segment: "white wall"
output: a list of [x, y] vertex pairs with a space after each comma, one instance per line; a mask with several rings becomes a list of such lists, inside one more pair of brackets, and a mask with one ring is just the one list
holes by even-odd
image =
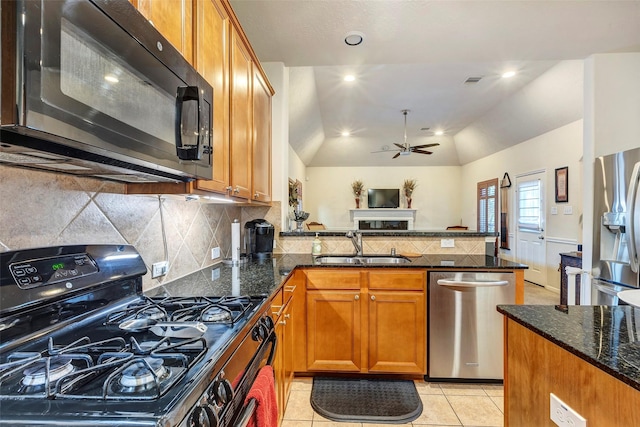
[[[401, 188], [405, 179], [417, 179], [417, 186], [413, 194], [412, 208], [416, 209], [415, 230], [443, 230], [446, 226], [460, 224], [460, 167], [450, 167], [307, 167], [306, 172], [308, 179], [304, 193], [304, 209], [311, 214], [309, 220], [320, 222], [331, 228], [353, 229], [349, 210], [355, 208], [355, 201], [350, 184], [358, 178], [363, 181], [365, 188]], [[401, 195], [401, 207], [406, 207], [406, 202]], [[361, 203], [361, 207], [366, 207], [366, 196]], [[475, 227], [475, 219], [473, 224], [465, 224]]]
[[[582, 237], [582, 152], [583, 126], [582, 119], [574, 122], [484, 158], [468, 164], [462, 167], [462, 199], [461, 214], [464, 222], [469, 223], [476, 220], [476, 200], [477, 182], [495, 178], [501, 179], [506, 171], [510, 175], [512, 186], [509, 190], [509, 251], [501, 250], [501, 256], [508, 259], [515, 259], [516, 250], [515, 243], [515, 221], [516, 217], [515, 190], [516, 176], [543, 169], [546, 173], [546, 187], [545, 196], [546, 200], [547, 274], [547, 286], [559, 289], [560, 278], [557, 268], [560, 261], [559, 253], [575, 250]], [[569, 202], [555, 204], [555, 169], [565, 166], [569, 167]], [[563, 215], [565, 206], [572, 206], [573, 214]], [[558, 214], [552, 216], [551, 211], [553, 207], [557, 208]]]

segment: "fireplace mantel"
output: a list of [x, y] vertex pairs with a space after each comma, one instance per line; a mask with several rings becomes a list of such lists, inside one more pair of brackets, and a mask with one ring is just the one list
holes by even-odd
[[354, 228], [359, 229], [359, 221], [367, 220], [370, 221], [407, 221], [407, 230], [414, 230], [414, 225], [416, 209], [384, 208], [379, 208], [375, 209], [350, 209], [350, 218], [354, 225]]

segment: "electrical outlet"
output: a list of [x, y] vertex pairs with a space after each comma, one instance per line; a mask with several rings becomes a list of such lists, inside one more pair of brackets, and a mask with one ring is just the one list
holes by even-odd
[[455, 246], [455, 244], [454, 239], [441, 239], [441, 247], [444, 248], [454, 248]]
[[574, 410], [567, 405], [551, 392], [550, 395], [550, 418], [557, 426], [564, 427], [587, 427], [587, 421]]
[[555, 206], [551, 208], [551, 214], [553, 215], [557, 215], [558, 213], [558, 211], [557, 206], [556, 208]]
[[220, 249], [220, 247], [213, 247], [211, 251], [211, 259], [215, 259], [220, 258], [221, 254]]
[[166, 261], [156, 263], [152, 264], [152, 279], [166, 275], [168, 271], [168, 262]]
[[273, 245], [273, 249], [276, 249], [277, 248], [277, 244], [275, 239], [274, 238]]
[[220, 278], [220, 268], [214, 268], [211, 273], [212, 275], [211, 280], [215, 280], [219, 278]]

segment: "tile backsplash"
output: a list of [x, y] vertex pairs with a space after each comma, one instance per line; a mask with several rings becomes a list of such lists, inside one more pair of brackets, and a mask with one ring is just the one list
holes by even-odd
[[279, 233], [280, 203], [275, 201], [271, 207], [242, 207], [230, 204], [207, 204], [186, 200], [183, 196], [124, 195], [124, 184], [52, 173], [0, 166], [0, 251], [58, 245], [114, 243], [134, 245], [141, 254], [149, 270], [152, 264], [165, 259], [162, 221], [164, 226], [169, 264], [169, 271], [166, 276], [152, 280], [149, 272], [142, 278], [145, 291], [162, 283], [191, 273], [221, 260], [211, 260], [211, 248], [220, 246], [223, 257], [230, 257], [231, 235], [231, 224], [235, 218], [243, 224], [251, 219], [264, 218], [276, 226], [276, 237]]

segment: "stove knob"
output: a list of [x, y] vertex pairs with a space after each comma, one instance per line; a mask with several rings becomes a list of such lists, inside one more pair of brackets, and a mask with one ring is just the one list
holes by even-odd
[[207, 406], [197, 406], [193, 411], [189, 419], [188, 426], [191, 427], [217, 427], [219, 423], [217, 417], [215, 413], [212, 409]]
[[260, 342], [264, 340], [268, 335], [268, 333], [267, 328], [263, 322], [259, 321], [252, 331], [252, 338], [254, 341], [258, 341]]
[[264, 322], [268, 330], [270, 330], [274, 328], [274, 322], [272, 318], [268, 316], [266, 316], [262, 319], [264, 319]]
[[214, 401], [218, 406], [222, 406], [233, 398], [233, 389], [230, 382], [225, 379], [221, 379], [216, 381], [211, 388], [210, 394]]

